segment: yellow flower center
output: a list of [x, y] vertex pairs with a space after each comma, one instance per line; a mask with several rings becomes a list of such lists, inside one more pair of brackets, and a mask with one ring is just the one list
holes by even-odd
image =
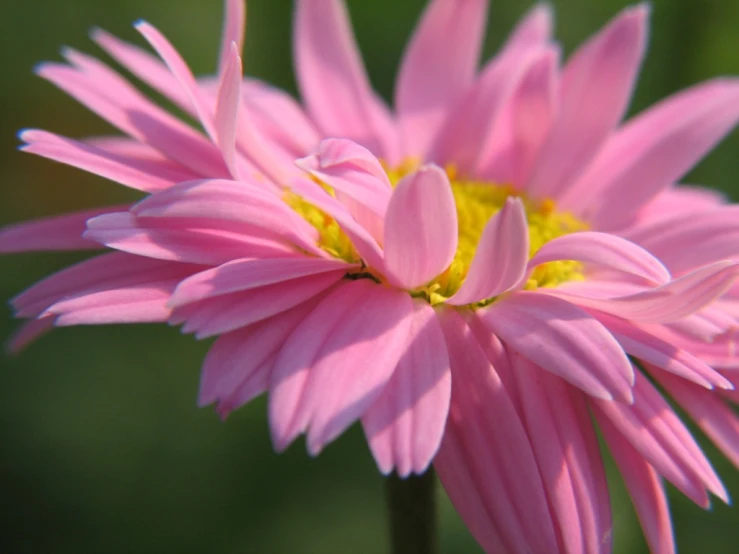
[[[446, 270], [430, 282], [411, 293], [423, 297], [431, 304], [441, 303], [459, 290], [468, 272], [484, 229], [490, 218], [500, 210], [509, 196], [519, 196], [525, 208], [529, 233], [529, 257], [533, 256], [544, 244], [558, 237], [587, 229], [586, 224], [567, 212], [558, 212], [552, 200], [536, 201], [508, 186], [460, 177], [454, 166], [450, 165], [446, 168], [455, 201], [458, 219], [458, 246], [452, 262]], [[289, 205], [311, 224], [319, 233], [319, 246], [333, 256], [354, 263], [359, 262], [360, 258], [349, 239], [335, 220], [316, 207], [291, 193], [286, 199]], [[583, 279], [581, 263], [573, 261], [556, 261], [539, 265], [533, 272], [524, 287], [529, 291], [541, 287], [553, 287], [565, 282]], [[395, 185], [406, 175], [416, 169], [417, 163], [407, 162], [398, 167], [386, 170], [391, 183]], [[371, 272], [370, 267], [368, 274], [382, 280], [381, 276]], [[486, 299], [481, 305], [488, 303], [494, 299]]]

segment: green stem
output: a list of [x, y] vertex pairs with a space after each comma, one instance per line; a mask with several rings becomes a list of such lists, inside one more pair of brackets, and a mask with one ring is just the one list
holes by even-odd
[[436, 554], [438, 550], [436, 530], [435, 476], [432, 468], [421, 476], [411, 476], [403, 480], [394, 473], [386, 479], [386, 493], [389, 515], [391, 554]]

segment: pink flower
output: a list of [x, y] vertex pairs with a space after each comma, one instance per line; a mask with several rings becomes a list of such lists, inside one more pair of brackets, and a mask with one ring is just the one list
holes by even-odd
[[223, 416], [266, 391], [274, 446], [281, 451], [302, 433], [314, 455], [359, 419], [381, 472], [423, 473], [432, 461], [447, 493], [486, 552], [609, 552], [612, 523], [607, 488], [593, 418], [615, 458], [654, 553], [675, 552], [663, 478], [701, 506], [709, 507], [709, 492], [726, 501], [726, 491], [699, 446], [653, 382], [659, 384], [739, 466], [739, 420], [729, 404], [737, 401], [735, 335], [739, 313], [737, 211], [715, 193], [675, 183], [734, 126], [739, 116], [739, 81], [721, 78], [689, 89], [621, 124], [645, 49], [648, 10], [643, 4], [625, 10], [561, 64], [547, 7], [537, 6], [524, 18], [495, 58], [476, 69], [488, 2], [484, 0], [431, 0], [405, 52], [391, 112], [369, 85], [341, 0], [296, 2], [295, 65], [304, 105], [268, 85], [242, 77], [239, 54], [244, 20], [243, 3], [229, 0], [218, 78], [197, 81], [168, 41], [146, 22], [136, 25], [163, 61], [100, 30], [92, 38], [130, 71], [201, 121], [205, 136], [166, 113], [101, 62], [67, 49], [69, 64], [44, 63], [38, 72], [124, 132], [128, 137], [77, 141], [42, 131], [24, 131], [25, 150], [90, 171], [146, 193], [133, 207], [112, 207], [6, 228], [0, 235], [1, 251], [107, 247], [116, 250], [71, 267], [33, 286], [14, 300], [18, 316], [31, 319], [14, 341], [18, 347], [51, 326], [168, 320], [200, 338], [218, 336], [203, 366], [200, 404], [215, 404]]

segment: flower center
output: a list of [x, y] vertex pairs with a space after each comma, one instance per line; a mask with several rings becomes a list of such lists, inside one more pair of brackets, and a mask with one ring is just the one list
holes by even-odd
[[[411, 292], [415, 295], [424, 297], [431, 305], [441, 303], [458, 291], [467, 275], [486, 224], [503, 206], [509, 196], [518, 196], [524, 205], [527, 217], [529, 237], [529, 257], [533, 256], [544, 244], [558, 237], [587, 229], [586, 224], [567, 212], [558, 212], [553, 200], [536, 201], [508, 186], [460, 177], [454, 166], [450, 165], [446, 169], [455, 201], [458, 220], [458, 246], [452, 262], [445, 271], [423, 287]], [[286, 200], [290, 206], [315, 228], [319, 234], [318, 245], [333, 256], [355, 264], [360, 258], [349, 239], [334, 219], [318, 208], [291, 193]], [[541, 287], [553, 287], [565, 282], [583, 279], [581, 263], [573, 261], [556, 261], [539, 265], [532, 273], [524, 287], [529, 291]], [[409, 162], [395, 168], [387, 169], [387, 176], [394, 187], [404, 176], [416, 169], [416, 164]], [[487, 299], [480, 304], [488, 304], [492, 299]], [[371, 273], [381, 281], [381, 276]]]

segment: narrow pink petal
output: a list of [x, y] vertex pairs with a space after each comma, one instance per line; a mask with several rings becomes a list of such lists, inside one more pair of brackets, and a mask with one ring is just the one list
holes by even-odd
[[681, 348], [625, 320], [608, 315], [601, 312], [597, 312], [593, 314], [614, 336], [626, 353], [642, 361], [647, 362], [708, 389], [717, 386], [721, 388], [730, 388], [732, 384], [720, 374], [688, 351]]
[[80, 70], [59, 64], [45, 63], [37, 68], [37, 74], [53, 83], [98, 115], [134, 138], [152, 146], [168, 157], [200, 175], [215, 177], [227, 175], [227, 170], [216, 147], [195, 131], [145, 98], [121, 77], [101, 63], [89, 58], [88, 62], [96, 64], [94, 69]]
[[651, 373], [673, 398], [688, 414], [731, 461], [739, 469], [739, 418], [720, 396], [695, 386], [671, 375], [656, 371]]
[[235, 330], [279, 314], [315, 297], [342, 279], [344, 274], [341, 270], [308, 276], [289, 281], [279, 282], [254, 289], [211, 298], [175, 309], [169, 323], [185, 323], [182, 329], [183, 333], [194, 333], [197, 339], [206, 338]]
[[626, 486], [635, 508], [650, 549], [653, 554], [675, 554], [674, 536], [666, 491], [662, 480], [654, 468], [607, 419], [600, 419], [599, 426]]
[[395, 105], [397, 109], [405, 156], [423, 157], [435, 133], [442, 123], [447, 109], [471, 83], [476, 73], [487, 18], [488, 0], [433, 0], [428, 4], [405, 52], [398, 74], [395, 95]]
[[739, 257], [739, 208], [733, 204], [708, 209], [699, 213], [689, 213], [624, 231], [626, 238], [641, 245], [661, 260], [676, 274], [689, 272], [700, 266], [720, 261]]
[[246, 0], [224, 0], [225, 10], [220, 52], [219, 75], [225, 72], [231, 56], [232, 45], [236, 46], [236, 54], [240, 55], [242, 51], [245, 37], [246, 21]]
[[542, 2], [534, 5], [523, 17], [511, 33], [506, 43], [506, 47], [519, 48], [528, 48], [534, 46], [539, 46], [544, 44], [551, 40], [553, 24], [553, 11], [551, 5]]
[[452, 162], [462, 174], [476, 175], [481, 165], [487, 158], [499, 136], [504, 130], [507, 112], [512, 96], [533, 63], [540, 58], [543, 48], [530, 48], [508, 47], [498, 56], [486, 65], [478, 79], [451, 108], [431, 147], [427, 158], [442, 165]]
[[579, 391], [574, 391], [558, 378], [538, 368], [520, 355], [514, 354], [512, 360], [522, 402], [524, 418], [544, 484], [563, 541], [564, 551], [570, 554], [586, 553], [603, 554], [611, 551], [612, 527], [608, 489], [598, 443], [583, 396]]
[[34, 154], [78, 168], [144, 192], [153, 192], [172, 186], [176, 181], [172, 177], [182, 180], [192, 179], [196, 174], [184, 171], [177, 175], [169, 175], [169, 168], [155, 162], [141, 162], [131, 158], [126, 159], [107, 152], [95, 146], [43, 131], [35, 130], [26, 130], [19, 137], [28, 144], [21, 147], [22, 151]]
[[203, 270], [202, 266], [187, 264], [177, 264], [120, 253], [111, 253], [92, 258], [66, 268], [38, 282], [12, 300], [12, 305], [16, 309], [18, 317], [36, 317], [51, 305], [67, 298], [113, 289], [132, 287], [156, 281], [181, 280], [198, 271]]
[[724, 205], [729, 202], [725, 193], [712, 189], [705, 188], [698, 186], [681, 184], [668, 187], [642, 207], [639, 211], [638, 217], [640, 222], [649, 223], [684, 215], [701, 213]]
[[623, 350], [609, 332], [594, 318], [578, 307], [561, 299], [533, 292], [515, 292], [478, 312], [483, 322], [510, 347], [541, 367], [565, 379], [591, 396], [608, 400], [616, 399], [629, 403], [633, 398], [631, 389], [634, 377], [633, 370]]
[[[353, 281], [346, 281], [328, 293], [317, 307], [291, 334], [278, 356], [271, 376], [269, 411], [273, 442], [277, 450], [282, 451], [301, 433], [306, 431], [311, 424], [309, 450], [314, 454], [364, 412], [379, 395], [390, 377], [408, 341], [412, 309], [411, 299], [407, 294], [382, 287], [366, 278]], [[387, 345], [377, 342], [381, 336], [388, 341]], [[364, 373], [361, 379], [355, 376], [358, 369]], [[351, 363], [344, 363], [351, 356]]]
[[450, 184], [445, 172], [435, 165], [422, 166], [417, 172], [402, 178], [394, 191], [387, 208], [384, 241], [386, 270], [399, 287], [411, 289], [422, 285], [444, 271], [453, 260], [457, 247], [458, 224], [455, 203]]
[[114, 212], [127, 208], [123, 206], [110, 206], [95, 209], [38, 219], [9, 225], [0, 229], [0, 253], [10, 253], [34, 251], [79, 250], [100, 248], [100, 244], [82, 237], [86, 227], [86, 220], [102, 214]]
[[454, 305], [465, 305], [497, 296], [515, 287], [524, 278], [529, 250], [529, 240], [527, 220], [524, 208], [520, 198], [509, 197], [501, 210], [489, 220], [484, 229], [468, 273], [458, 292], [445, 302]]
[[216, 134], [214, 126], [212, 106], [206, 101], [190, 69], [176, 50], [159, 31], [147, 22], [140, 21], [135, 24], [136, 29], [140, 32], [162, 59], [187, 93], [193, 105], [201, 124], [211, 139], [215, 140]]
[[611, 139], [587, 173], [581, 178], [563, 204], [568, 208], [589, 213], [589, 217], [603, 229], [616, 228], [629, 220], [638, 209], [667, 187], [673, 184], [710, 150], [734, 127], [739, 117], [739, 81], [724, 79], [697, 86], [664, 101], [631, 121]]
[[198, 218], [220, 222], [242, 223], [263, 229], [283, 238], [310, 252], [318, 250], [315, 244], [317, 234], [315, 229], [276, 195], [259, 187], [258, 183], [219, 180], [215, 179], [182, 183], [147, 198], [133, 207], [132, 211], [139, 217], [152, 218]]
[[289, 335], [295, 328], [315, 307], [315, 302], [308, 301], [290, 310], [244, 328], [220, 336], [210, 349], [203, 363], [198, 399], [198, 403], [201, 407], [218, 401], [220, 411], [228, 408], [229, 412], [237, 407], [230, 401], [248, 381], [252, 382], [252, 392], [258, 394], [266, 390], [269, 374], [266, 363], [279, 351]]
[[488, 552], [559, 552], [553, 524], [540, 474], [528, 435], [507, 391], [468, 327], [456, 311], [445, 308], [440, 318], [448, 346], [453, 382], [450, 410], [445, 433], [440, 449], [434, 461], [436, 470], [452, 502], [477, 540]]
[[375, 459], [382, 473], [389, 474], [394, 468], [400, 477], [406, 477], [412, 473], [420, 474], [426, 470], [437, 451], [441, 441], [447, 418], [451, 391], [451, 374], [445, 340], [435, 312], [425, 301], [416, 298], [413, 302], [414, 311], [408, 346], [390, 380], [380, 396], [362, 417], [362, 423]]
[[262, 134], [272, 140], [274, 145], [280, 147], [288, 154], [295, 158], [304, 156], [318, 144], [321, 138], [318, 132], [298, 102], [287, 93], [255, 79], [247, 78], [242, 85], [243, 100], [254, 124]]
[[[240, 176], [236, 158], [236, 139], [239, 108], [242, 101], [241, 94], [242, 68], [237, 46], [233, 43], [223, 63], [221, 74], [221, 79], [216, 104], [214, 122], [216, 141], [223, 154], [224, 160], [234, 178], [238, 180]], [[241, 0], [237, 0], [237, 4], [243, 5]]]
[[[626, 319], [646, 323], [665, 323], [679, 320], [696, 312], [723, 294], [734, 282], [739, 274], [739, 264], [728, 261], [714, 263], [690, 273], [661, 286], [633, 294], [608, 298], [590, 298], [549, 289], [547, 293], [557, 294], [577, 304], [609, 313]], [[569, 290], [574, 292], [575, 288]]]
[[5, 346], [8, 353], [12, 355], [16, 355], [20, 353], [33, 342], [45, 334], [53, 329], [56, 320], [56, 316], [46, 315], [46, 316], [25, 321], [11, 336], [7, 341]]
[[593, 265], [594, 269], [603, 268], [610, 269], [640, 277], [654, 283], [661, 284], [667, 283], [671, 278], [670, 273], [660, 261], [643, 248], [632, 242], [612, 234], [596, 232], [580, 232], [556, 238], [542, 246], [529, 262], [529, 269], [533, 270], [537, 265], [560, 260], [573, 260]]
[[317, 153], [297, 161], [297, 165], [302, 169], [309, 172], [313, 177], [344, 195], [348, 196], [379, 216], [384, 216], [392, 193], [392, 188], [386, 173], [380, 162], [370, 151], [350, 140], [329, 138], [321, 142]]
[[560, 93], [560, 103], [556, 118], [531, 175], [527, 188], [535, 197], [551, 197], [558, 198], [583, 170], [624, 115], [631, 95], [646, 45], [648, 8], [642, 4], [625, 10], [609, 24], [574, 53], [563, 70]]
[[354, 247], [366, 265], [382, 271], [384, 267], [383, 253], [372, 233], [356, 221], [348, 209], [314, 182], [306, 179], [296, 179], [291, 184], [292, 190], [308, 202], [335, 219], [341, 228], [350, 239]]
[[526, 72], [516, 84], [507, 100], [498, 123], [484, 152], [480, 154], [476, 174], [490, 180], [502, 183], [511, 183], [516, 186], [526, 183], [537, 155], [550, 129], [556, 109], [558, 79], [557, 75], [560, 53], [558, 48], [551, 47], [541, 51], [532, 61]]
[[590, 399], [596, 419], [600, 426], [603, 419], [607, 419], [658, 472], [670, 481], [687, 496], [697, 504], [705, 508], [710, 504], [705, 488], [726, 502], [727, 498], [726, 491], [710, 464], [688, 430], [657, 390], [644, 376], [638, 372], [634, 388], [634, 403], [629, 406], [619, 403]]
[[353, 36], [348, 14], [343, 0], [326, 0], [318, 11], [309, 0], [299, 0], [296, 4], [294, 38], [294, 55], [299, 90], [310, 115], [325, 136], [345, 137], [355, 140], [381, 155], [378, 134], [379, 121], [375, 98]]
[[169, 220], [158, 221], [157, 218], [139, 218], [127, 212], [102, 215], [88, 220], [84, 236], [111, 248], [137, 255], [160, 259], [209, 265], [219, 265], [236, 259], [248, 257], [266, 258], [287, 257], [296, 254], [294, 247], [271, 236], [248, 229], [235, 231], [210, 227], [206, 224], [188, 224], [187, 220], [181, 225], [176, 225], [177, 221]]
[[236, 260], [196, 274], [180, 283], [172, 296], [170, 305], [176, 307], [212, 297], [230, 293], [255, 289], [272, 284], [327, 272], [342, 270], [347, 271], [354, 267], [342, 261], [301, 256], [302, 257], [263, 259], [248, 259]]
[[302, 409], [311, 414], [307, 435], [307, 449], [314, 456], [365, 413], [381, 394], [406, 351], [409, 343], [413, 309], [412, 299], [405, 292], [386, 288], [370, 282], [363, 299], [355, 304], [340, 326], [334, 330], [324, 343], [313, 367], [304, 392]]
[[189, 113], [194, 114], [194, 109], [186, 92], [176, 78], [162, 61], [147, 51], [135, 45], [128, 43], [101, 29], [96, 28], [91, 31], [91, 38], [114, 59], [134, 75], [172, 101], [179, 107]]
[[91, 325], [118, 323], [166, 322], [172, 310], [166, 305], [179, 280], [172, 280], [147, 282], [143, 284], [78, 295], [61, 300], [48, 308], [45, 313], [57, 315], [56, 326]]

